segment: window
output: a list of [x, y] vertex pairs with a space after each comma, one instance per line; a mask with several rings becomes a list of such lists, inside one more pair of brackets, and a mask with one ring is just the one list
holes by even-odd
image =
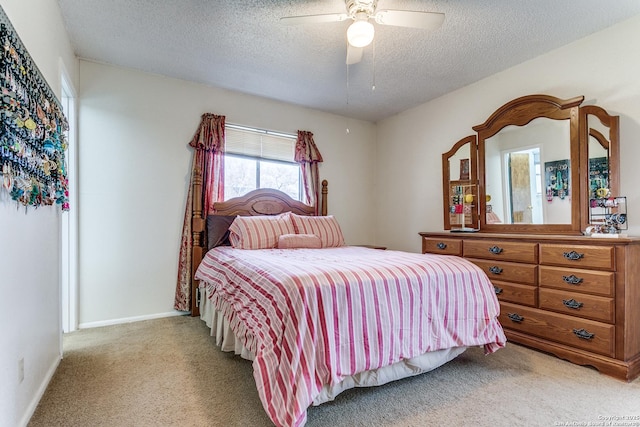
[[274, 132], [227, 124], [225, 128], [225, 166], [224, 189], [225, 199], [240, 196], [254, 189], [263, 188], [275, 188], [298, 200], [302, 199], [300, 168], [294, 160], [294, 153], [297, 136], [293, 135]]

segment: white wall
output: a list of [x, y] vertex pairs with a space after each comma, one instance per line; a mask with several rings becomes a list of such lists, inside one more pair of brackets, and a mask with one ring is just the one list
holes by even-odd
[[597, 104], [612, 114], [620, 115], [621, 161], [621, 195], [628, 196], [629, 216], [629, 235], [640, 235], [640, 189], [637, 185], [639, 175], [637, 163], [640, 158], [640, 78], [640, 20], [639, 16], [485, 79], [378, 123], [376, 178], [377, 227], [376, 242], [392, 248], [420, 252], [420, 240], [417, 233], [421, 231], [439, 231], [443, 229], [441, 153], [448, 151], [455, 142], [473, 133], [472, 126], [483, 123], [493, 111], [512, 99], [529, 94], [542, 93], [564, 98], [585, 95], [585, 104]]
[[[60, 245], [60, 219], [62, 214], [58, 207], [29, 208], [25, 215], [25, 207], [19, 207], [4, 194], [0, 198], [0, 413], [0, 426], [26, 425], [58, 363], [62, 352], [61, 346], [59, 257]], [[33, 59], [56, 94], [60, 95], [60, 59], [64, 64], [73, 82], [77, 81], [77, 64], [64, 29], [56, 0], [0, 0], [0, 4], [8, 16]], [[24, 357], [24, 382], [18, 382], [18, 361]]]
[[347, 121], [351, 133], [346, 134], [347, 118], [184, 81], [81, 60], [80, 67], [79, 139], [80, 259], [80, 326], [85, 327], [172, 313], [176, 278], [178, 253], [192, 153], [187, 146], [199, 124], [201, 115], [206, 112], [225, 115], [227, 122], [266, 129], [295, 133], [298, 129], [311, 131], [324, 159], [320, 167], [320, 178], [329, 180], [329, 212], [339, 219], [348, 243], [373, 243], [373, 215], [362, 215], [373, 210], [373, 185], [375, 153], [375, 124], [351, 120]]

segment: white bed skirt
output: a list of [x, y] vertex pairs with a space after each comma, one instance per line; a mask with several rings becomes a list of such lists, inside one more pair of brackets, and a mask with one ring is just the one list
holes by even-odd
[[[325, 385], [322, 391], [314, 400], [313, 405], [319, 405], [328, 401], [334, 400], [337, 395], [346, 390], [356, 387], [366, 387], [382, 385], [392, 381], [416, 375], [436, 369], [464, 352], [467, 347], [455, 347], [426, 353], [420, 356], [403, 360], [391, 365], [363, 372], [347, 377], [340, 383], [333, 385]], [[211, 336], [215, 337], [216, 343], [222, 351], [234, 353], [248, 360], [253, 360], [253, 354], [241, 344], [232, 331], [229, 323], [222, 313], [216, 310], [208, 297], [208, 288], [200, 288], [201, 295], [200, 302], [200, 317], [211, 330]]]

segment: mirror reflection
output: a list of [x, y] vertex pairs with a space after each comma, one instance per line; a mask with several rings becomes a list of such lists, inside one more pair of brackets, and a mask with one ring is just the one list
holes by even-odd
[[594, 223], [593, 218], [604, 218], [608, 210], [606, 206], [594, 203], [594, 199], [602, 199], [610, 196], [609, 175], [609, 142], [604, 135], [608, 130], [600, 121], [594, 118], [590, 118], [588, 129], [589, 130], [588, 143], [589, 193], [590, 205], [590, 223]]
[[461, 146], [449, 159], [449, 174], [450, 172], [449, 181], [466, 180], [470, 180], [470, 142]]
[[485, 139], [485, 170], [486, 224], [571, 224], [571, 204], [572, 186], [570, 180], [571, 165], [570, 122], [566, 120], [554, 120], [546, 118], [538, 118], [523, 126], [507, 126], [490, 138]]
[[589, 169], [589, 198], [600, 198], [609, 196], [609, 178], [608, 174], [609, 168], [609, 143], [604, 136], [605, 129], [598, 130], [594, 127], [590, 127], [589, 132], [588, 145], [589, 161], [588, 165]]
[[476, 188], [475, 179], [471, 180], [474, 173], [471, 160], [471, 156], [473, 155], [471, 141], [463, 144], [452, 154], [448, 156], [449, 182], [449, 196], [445, 203], [448, 205], [448, 223], [450, 228], [461, 230], [472, 229], [477, 226], [476, 193]]
[[444, 226], [446, 230], [477, 230], [479, 225], [477, 190], [477, 139], [475, 135], [470, 135], [456, 142], [448, 152], [442, 154], [443, 185]]

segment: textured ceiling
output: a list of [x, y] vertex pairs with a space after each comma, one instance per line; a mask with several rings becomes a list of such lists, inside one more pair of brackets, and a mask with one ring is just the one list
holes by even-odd
[[285, 26], [278, 22], [282, 16], [345, 12], [344, 0], [58, 0], [65, 23], [77, 55], [83, 58], [196, 82], [273, 99], [374, 122], [425, 102], [624, 20], [640, 12], [640, 0], [379, 0], [378, 9], [396, 9], [441, 12], [446, 15], [442, 28], [432, 31], [376, 25], [375, 44], [365, 48], [363, 62], [346, 67], [346, 22]]

